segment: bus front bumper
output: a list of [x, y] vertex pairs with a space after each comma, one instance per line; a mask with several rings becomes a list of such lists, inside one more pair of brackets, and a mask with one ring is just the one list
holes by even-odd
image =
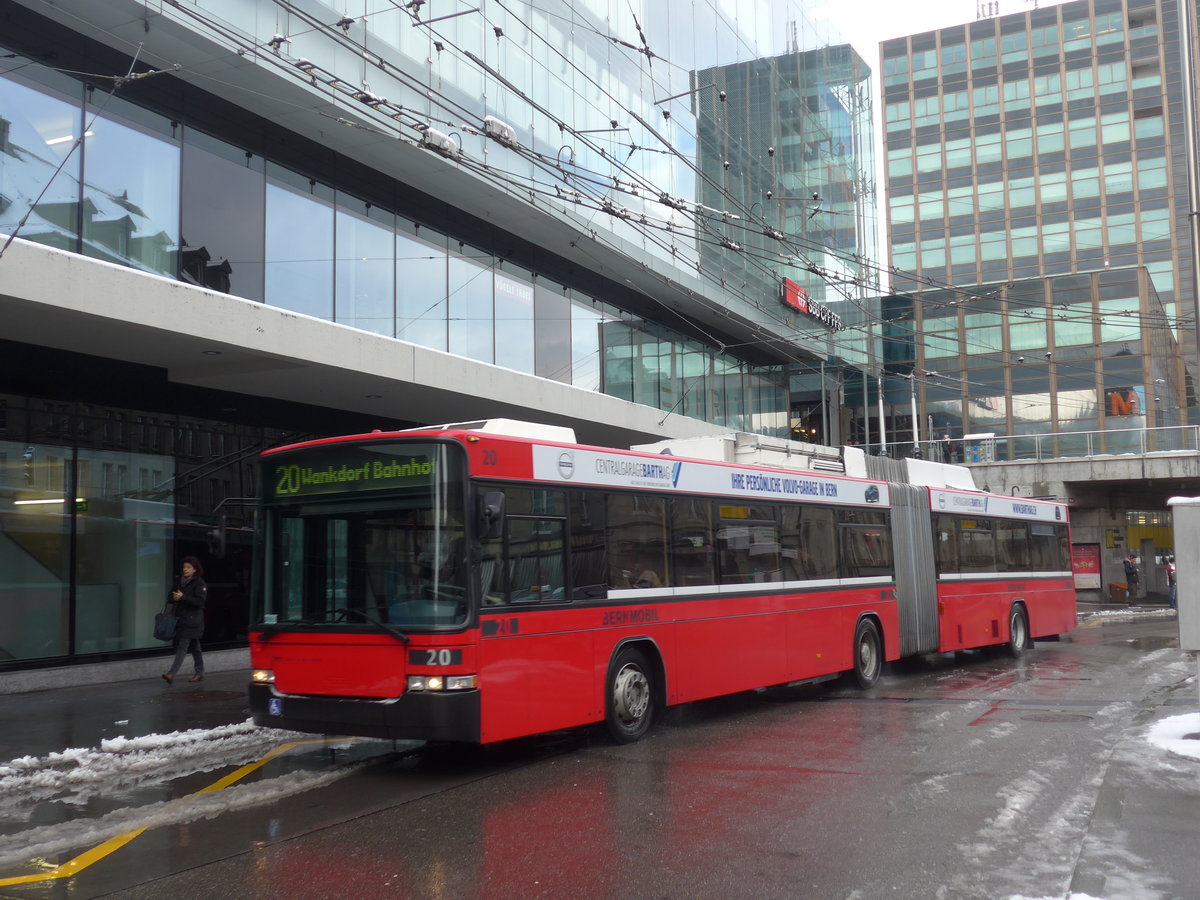
[[447, 692], [415, 692], [388, 699], [343, 698], [326, 696], [285, 694], [277, 691], [274, 685], [251, 683], [248, 688], [249, 707], [254, 724], [309, 733], [358, 736], [391, 739], [480, 743], [480, 699], [478, 690]]

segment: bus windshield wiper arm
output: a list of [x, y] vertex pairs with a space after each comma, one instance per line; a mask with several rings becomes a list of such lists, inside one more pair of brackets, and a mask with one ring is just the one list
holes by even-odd
[[264, 641], [268, 640], [275, 635], [286, 632], [298, 627], [314, 625], [327, 619], [327, 613], [323, 613], [319, 618], [315, 617], [289, 621], [272, 627], [270, 631], [265, 630], [259, 635], [259, 640]]
[[335, 610], [336, 614], [347, 614], [352, 613], [359, 616], [366, 621], [391, 634], [402, 642], [406, 644], [410, 642], [410, 637], [389, 624], [383, 622], [370, 615], [361, 609], [343, 607]]

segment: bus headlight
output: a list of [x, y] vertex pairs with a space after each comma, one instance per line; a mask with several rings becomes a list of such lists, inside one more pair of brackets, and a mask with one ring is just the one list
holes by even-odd
[[477, 675], [453, 675], [449, 676], [433, 675], [409, 675], [407, 681], [407, 690], [411, 692], [420, 691], [458, 691], [475, 689], [477, 685]]
[[254, 683], [261, 684], [270, 684], [275, 682], [275, 676], [273, 670], [267, 669], [256, 669], [252, 671], [251, 678]]

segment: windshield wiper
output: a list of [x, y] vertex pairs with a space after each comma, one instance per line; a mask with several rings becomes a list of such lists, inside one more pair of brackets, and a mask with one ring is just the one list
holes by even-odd
[[259, 623], [264, 630], [259, 634], [259, 640], [264, 641], [268, 640], [275, 635], [286, 632], [298, 627], [315, 625], [327, 620], [328, 612], [323, 612], [319, 618], [315, 617], [289, 621], [284, 623]]
[[366, 621], [389, 633], [405, 644], [411, 642], [408, 636], [391, 625], [383, 622], [365, 612], [363, 609], [342, 607], [334, 611], [336, 614], [343, 615], [351, 613], [356, 614]]

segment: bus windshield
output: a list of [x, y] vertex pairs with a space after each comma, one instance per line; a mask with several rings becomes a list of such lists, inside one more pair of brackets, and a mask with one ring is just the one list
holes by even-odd
[[468, 617], [464, 508], [465, 483], [463, 452], [451, 443], [406, 443], [392, 442], [341, 443], [305, 448], [268, 457], [263, 464], [263, 564], [259, 596], [262, 623], [302, 622], [357, 629], [371, 626], [372, 620], [403, 631], [463, 625]]

